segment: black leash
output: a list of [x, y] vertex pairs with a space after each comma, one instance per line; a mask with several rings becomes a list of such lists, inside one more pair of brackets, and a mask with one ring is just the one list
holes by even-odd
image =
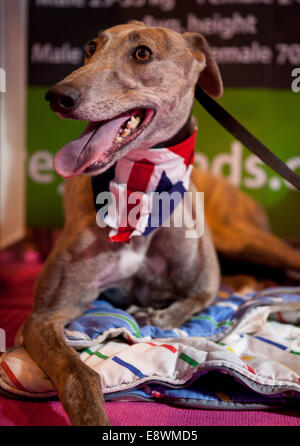
[[300, 191], [300, 177], [254, 136], [238, 121], [218, 103], [204, 92], [198, 85], [195, 92], [195, 97], [208, 113], [247, 148], [251, 151], [276, 172]]

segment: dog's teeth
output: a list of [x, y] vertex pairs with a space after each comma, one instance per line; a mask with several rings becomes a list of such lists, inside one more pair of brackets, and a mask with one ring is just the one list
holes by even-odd
[[138, 116], [134, 117], [133, 115], [130, 120], [127, 123], [126, 127], [124, 128], [119, 129], [118, 133], [114, 141], [114, 143], [118, 144], [119, 143], [123, 141], [123, 139], [130, 135], [134, 129], [136, 129], [141, 121], [141, 118]]
[[128, 136], [131, 132], [130, 129], [126, 128], [125, 128], [122, 133], [121, 136], [122, 138], [123, 136], [123, 138]]
[[131, 129], [132, 130], [136, 128], [139, 124], [141, 120], [142, 119], [138, 116], [136, 117], [132, 116], [130, 120], [127, 124], [127, 128]]

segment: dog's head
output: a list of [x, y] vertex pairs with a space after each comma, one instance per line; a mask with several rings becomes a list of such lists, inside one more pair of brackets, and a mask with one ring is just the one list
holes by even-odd
[[167, 140], [177, 133], [187, 120], [192, 108], [196, 83], [211, 96], [218, 97], [222, 94], [222, 83], [219, 71], [206, 41], [202, 35], [195, 33], [180, 34], [169, 29], [148, 27], [141, 22], [133, 21], [126, 24], [113, 27], [99, 34], [98, 37], [89, 42], [84, 65], [72, 73], [48, 91], [46, 97], [50, 102], [52, 108], [61, 117], [89, 121], [88, 127], [78, 139], [68, 144], [57, 153], [54, 164], [58, 173], [66, 178], [83, 173], [93, 175], [101, 173], [131, 150], [138, 148], [148, 148]]

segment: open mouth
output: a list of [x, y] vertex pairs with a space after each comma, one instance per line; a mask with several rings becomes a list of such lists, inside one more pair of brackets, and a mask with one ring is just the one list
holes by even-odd
[[113, 160], [115, 153], [138, 137], [153, 119], [155, 113], [153, 109], [149, 108], [140, 108], [131, 110], [107, 121], [95, 122], [90, 122], [80, 137], [64, 146], [56, 155], [54, 161], [54, 167], [58, 174], [65, 178], [69, 178], [82, 173], [89, 174], [95, 174]]

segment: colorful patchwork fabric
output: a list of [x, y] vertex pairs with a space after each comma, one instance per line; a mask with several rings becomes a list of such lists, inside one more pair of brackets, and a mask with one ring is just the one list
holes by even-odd
[[[103, 300], [97, 300], [82, 317], [73, 322], [66, 328], [65, 333], [68, 343], [79, 351], [82, 361], [99, 373], [106, 400], [158, 400], [163, 402], [194, 407], [229, 409], [291, 408], [300, 406], [300, 287], [294, 288], [269, 288], [261, 292], [240, 295], [221, 292], [212, 305], [194, 317], [180, 328], [166, 331], [152, 326], [140, 327], [132, 316]], [[13, 348], [0, 357], [0, 389], [11, 394], [40, 398], [55, 395], [56, 391], [50, 381], [30, 358], [23, 348]]]

